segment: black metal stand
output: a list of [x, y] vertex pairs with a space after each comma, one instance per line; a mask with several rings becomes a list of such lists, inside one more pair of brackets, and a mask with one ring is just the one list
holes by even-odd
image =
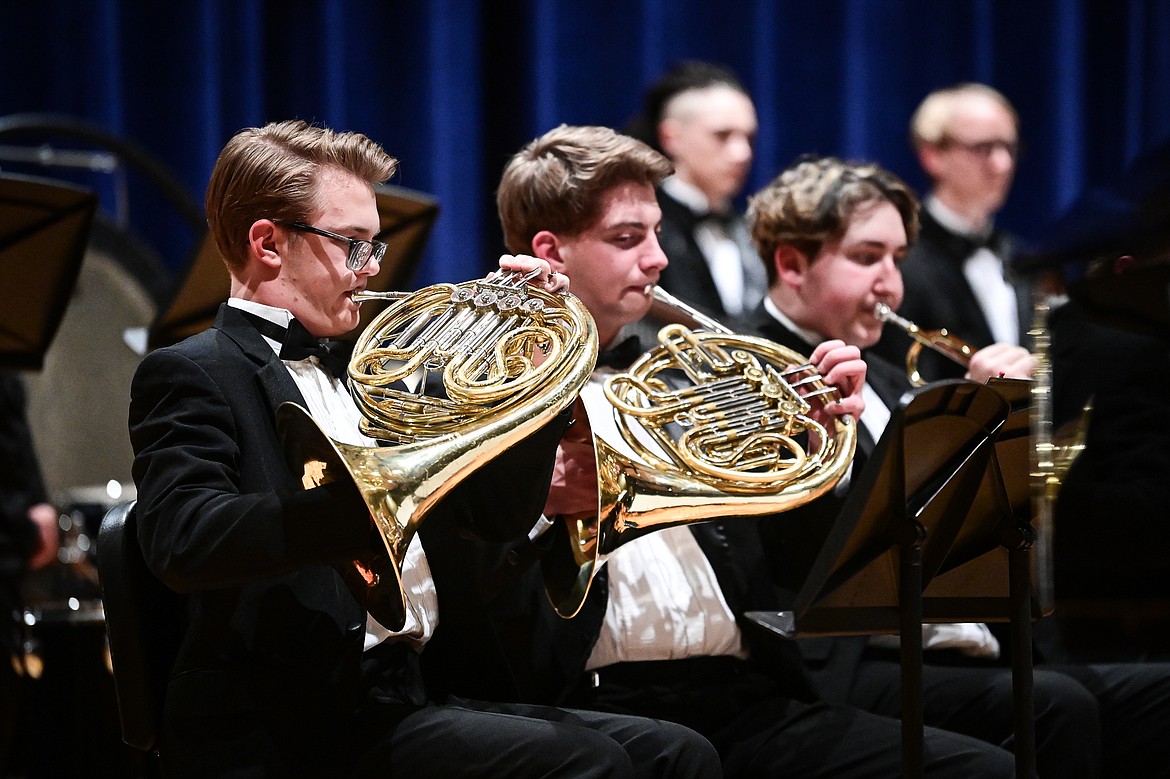
[[915, 779], [924, 775], [924, 722], [922, 680], [923, 651], [922, 640], [922, 562], [921, 545], [926, 533], [920, 532], [915, 540], [900, 548], [899, 578], [900, 588], [899, 603], [902, 719], [901, 717], [903, 777]]
[[[855, 484], [837, 520], [821, 539], [801, 538], [798, 545], [817, 550], [790, 611], [748, 613], [755, 622], [787, 637], [898, 632], [900, 636], [903, 777], [916, 779], [924, 774], [924, 730], [922, 625], [926, 622], [983, 621], [989, 611], [1003, 619], [1007, 592], [974, 603], [961, 598], [928, 599], [924, 594], [939, 571], [973, 560], [984, 561], [1008, 547], [1012, 562], [1010, 573], [998, 562], [977, 569], [989, 591], [1003, 591], [1004, 573], [1010, 577], [1013, 648], [1014, 723], [1017, 731], [1017, 766], [1021, 776], [1032, 776], [1035, 760], [1030, 651], [1031, 587], [1026, 525], [1008, 540], [993, 533], [1019, 524], [999, 511], [1007, 494], [996, 458], [996, 443], [1011, 413], [1009, 403], [994, 389], [965, 382], [942, 382], [908, 393], [892, 411], [891, 420]], [[989, 483], [995, 507], [966, 527], [973, 505], [986, 506]]]
[[1010, 622], [1012, 674], [1013, 690], [1016, 776], [1025, 778], [1037, 776], [1037, 762], [1033, 696], [1033, 671], [1031, 619], [1032, 587], [1029, 552], [1032, 546], [1033, 534], [1030, 527], [1023, 527], [1021, 531], [1020, 543], [1009, 550]]

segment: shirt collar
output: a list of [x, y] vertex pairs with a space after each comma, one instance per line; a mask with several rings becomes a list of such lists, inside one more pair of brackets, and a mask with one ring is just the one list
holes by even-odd
[[[275, 307], [249, 300], [234, 297], [227, 300], [227, 305], [253, 314], [276, 324], [287, 329], [294, 316], [286, 309]], [[282, 344], [264, 335], [265, 340], [278, 355]]]
[[945, 229], [952, 233], [977, 239], [985, 239], [990, 235], [993, 229], [993, 221], [989, 219], [987, 225], [981, 230], [976, 230], [969, 221], [945, 205], [935, 195], [928, 195], [923, 202], [923, 208]]
[[713, 210], [706, 195], [693, 185], [680, 179], [676, 174], [664, 179], [661, 185], [662, 190], [671, 197], [684, 205], [694, 213], [701, 216], [709, 213]]
[[785, 327], [798, 335], [811, 346], [815, 346], [825, 340], [822, 336], [814, 331], [799, 326], [779, 308], [768, 295], [763, 300], [763, 305], [768, 314]]

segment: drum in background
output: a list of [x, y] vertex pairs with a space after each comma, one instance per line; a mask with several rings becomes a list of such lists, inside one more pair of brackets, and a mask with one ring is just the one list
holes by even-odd
[[115, 484], [71, 489], [52, 495], [53, 503], [61, 508], [58, 521], [60, 546], [57, 561], [28, 575], [22, 585], [24, 633], [23, 670], [27, 692], [17, 755], [21, 775], [32, 779], [54, 777], [119, 777], [138, 775], [132, 765], [137, 756], [121, 739], [100, 587], [95, 562], [97, 532], [102, 518], [111, 506], [134, 497], [133, 486]]
[[156, 283], [132, 240], [95, 220], [95, 231], [74, 292], [41, 372], [25, 374], [34, 444], [50, 499], [59, 508], [60, 548], [57, 562], [29, 575], [23, 585], [27, 700], [17, 736], [16, 765], [24, 777], [122, 777], [136, 775], [134, 751], [122, 743], [106, 638], [104, 614], [95, 563], [97, 530], [106, 511], [117, 503], [134, 498], [130, 469], [133, 456], [126, 425], [130, 383], [141, 357], [127, 340], [128, 332], [143, 331], [154, 317]]
[[124, 256], [130, 250], [116, 244], [104, 247], [95, 240], [87, 251], [73, 295], [40, 372], [27, 375], [29, 419], [45, 484], [50, 495], [113, 481], [124, 483], [131, 481], [132, 452], [127, 430], [127, 413], [131, 380], [141, 357], [127, 342], [127, 333], [142, 332], [154, 317], [155, 305], [146, 283], [141, 282]]
[[[53, 504], [62, 507], [58, 516], [59, 546], [57, 561], [40, 570], [29, 572], [22, 584], [25, 626], [33, 630], [42, 625], [104, 625], [104, 613], [95, 560], [95, 543], [102, 518], [108, 510], [121, 501], [134, 499], [134, 486], [112, 481], [106, 485], [70, 489], [53, 496]], [[35, 677], [37, 668], [29, 666], [28, 672]]]

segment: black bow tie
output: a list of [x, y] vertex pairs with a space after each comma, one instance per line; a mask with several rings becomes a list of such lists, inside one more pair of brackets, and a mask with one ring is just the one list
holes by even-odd
[[631, 335], [599, 354], [597, 362], [597, 367], [607, 367], [619, 370], [626, 370], [644, 351], [637, 335]]
[[998, 256], [1001, 255], [1002, 245], [1002, 233], [996, 229], [982, 236], [977, 236], [953, 233], [948, 233], [948, 238], [955, 256], [961, 256], [964, 260], [980, 249], [987, 248]]
[[710, 223], [719, 225], [724, 231], [729, 233], [737, 222], [738, 216], [734, 210], [729, 209], [722, 211], [710, 211], [705, 214], [700, 215], [698, 218], [701, 223]]
[[245, 311], [245, 315], [262, 335], [281, 343], [279, 354], [280, 359], [294, 361], [304, 360], [316, 356], [321, 366], [336, 378], [346, 379], [348, 368], [347, 344], [339, 341], [321, 341], [316, 338], [296, 319], [292, 319], [287, 329], [262, 317]]

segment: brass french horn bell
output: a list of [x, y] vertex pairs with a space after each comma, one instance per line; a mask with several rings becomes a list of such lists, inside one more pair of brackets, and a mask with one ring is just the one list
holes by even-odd
[[355, 294], [355, 300], [387, 299], [393, 302], [361, 332], [348, 371], [350, 391], [363, 414], [362, 433], [391, 445], [368, 447], [341, 443], [324, 433], [301, 406], [285, 403], [278, 409], [277, 424], [288, 455], [307, 488], [333, 482], [349, 483], [359, 492], [372, 517], [386, 553], [340, 568], [350, 588], [380, 624], [393, 631], [404, 627], [407, 602], [401, 584], [402, 565], [408, 547], [428, 511], [468, 474], [541, 427], [575, 400], [597, 361], [597, 336], [592, 317], [578, 299], [567, 293], [550, 293], [526, 283], [532, 274], [497, 272], [482, 280], [429, 286], [415, 293]]
[[658, 288], [649, 287], [659, 309], [702, 329], [693, 330], [680, 324], [667, 325], [658, 332], [658, 344], [638, 358], [628, 370], [587, 386], [581, 395], [587, 409], [596, 454], [599, 498], [597, 513], [568, 518], [570, 543], [567, 549], [556, 547], [541, 559], [546, 591], [557, 613], [568, 619], [581, 609], [594, 577], [609, 555], [623, 544], [656, 530], [724, 516], [750, 516], [782, 512], [808, 502], [830, 490], [847, 471], [854, 453], [856, 428], [851, 419], [838, 417], [829, 430], [808, 415], [814, 405], [839, 399], [837, 389], [827, 385], [802, 355], [765, 339], [735, 333]]
[[881, 321], [890, 323], [902, 330], [913, 340], [906, 354], [905, 363], [907, 374], [911, 383], [915, 386], [921, 386], [926, 383], [918, 369], [918, 361], [923, 347], [928, 348], [944, 356], [965, 368], [969, 366], [971, 358], [976, 350], [971, 345], [949, 333], [946, 328], [930, 331], [923, 330], [916, 324], [898, 315], [886, 303], [878, 303], [875, 307], [875, 316]]

